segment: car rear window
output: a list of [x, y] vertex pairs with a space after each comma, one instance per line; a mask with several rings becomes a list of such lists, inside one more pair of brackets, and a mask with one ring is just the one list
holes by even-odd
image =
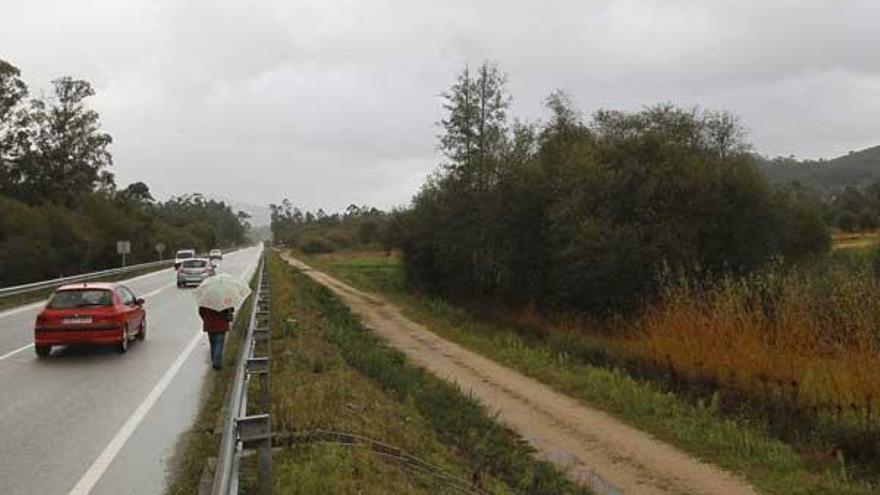
[[195, 260], [190, 260], [183, 262], [182, 266], [186, 268], [203, 268], [207, 266], [207, 261], [199, 259]]
[[192, 251], [179, 251], [176, 256], [176, 257], [180, 259], [193, 258], [194, 256], [194, 252]]
[[59, 291], [54, 294], [50, 300], [48, 307], [52, 309], [68, 309], [84, 307], [103, 307], [112, 305], [112, 296], [111, 291], [99, 289], [85, 289], [81, 290], [69, 290]]

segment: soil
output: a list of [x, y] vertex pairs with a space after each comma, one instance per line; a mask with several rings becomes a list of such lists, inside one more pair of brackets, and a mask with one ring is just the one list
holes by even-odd
[[369, 328], [407, 356], [410, 361], [459, 386], [465, 394], [470, 394], [497, 416], [498, 421], [511, 428], [536, 449], [538, 456], [563, 468], [572, 479], [589, 487], [598, 494], [756, 494], [755, 489], [732, 474], [700, 461], [644, 432], [623, 423], [607, 414], [552, 389], [548, 386], [436, 335], [425, 327], [403, 316], [400, 310], [380, 297], [357, 290], [285, 254], [286, 261], [337, 294]]

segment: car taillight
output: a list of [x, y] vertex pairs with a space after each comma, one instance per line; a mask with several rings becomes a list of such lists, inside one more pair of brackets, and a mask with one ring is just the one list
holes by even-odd
[[42, 324], [46, 322], [47, 320], [47, 318], [41, 313], [42, 314], [38, 314], [36, 318], [36, 323], [38, 324]]

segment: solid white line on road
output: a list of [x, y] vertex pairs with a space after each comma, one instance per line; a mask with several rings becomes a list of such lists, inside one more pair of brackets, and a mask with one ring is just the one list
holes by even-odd
[[176, 282], [172, 282], [155, 290], [141, 296], [144, 299], [152, 297], [156, 295], [162, 291], [175, 285], [176, 285]]
[[128, 283], [140, 280], [146, 278], [161, 274], [166, 271], [171, 270], [170, 268], [165, 268], [146, 273], [132, 278], [119, 281], [121, 283]]
[[[47, 300], [45, 299], [33, 303], [0, 312], [0, 318], [11, 316], [19, 313], [39, 307], [46, 304]], [[145, 278], [161, 274], [169, 269], [162, 269], [160, 270], [148, 273], [132, 278], [118, 281], [120, 283], [130, 283]]]
[[2, 355], [0, 355], [0, 361], [1, 361], [18, 353], [32, 347], [35, 344], [31, 343], [21, 347], [15, 350]]
[[89, 494], [113, 461], [138, 426], [166, 389], [192, 353], [199, 341], [202, 332], [198, 331], [193, 337], [185, 349], [179, 354], [177, 358], [148, 395], [118, 431], [103, 451], [79, 480], [70, 492], [70, 495], [85, 495]]
[[46, 304], [47, 300], [42, 300], [29, 304], [1, 312], [0, 313], [0, 318], [2, 318], [16, 314], [39, 307]]

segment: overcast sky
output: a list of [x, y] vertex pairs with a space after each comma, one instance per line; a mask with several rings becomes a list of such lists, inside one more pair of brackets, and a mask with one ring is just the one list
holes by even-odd
[[120, 185], [143, 179], [160, 197], [194, 191], [265, 205], [289, 196], [295, 204], [337, 210], [352, 202], [386, 207], [406, 202], [441, 159], [436, 150], [436, 123], [442, 116], [440, 94], [465, 65], [492, 59], [508, 74], [514, 101], [513, 116], [534, 120], [543, 117], [541, 100], [556, 87], [569, 90], [587, 115], [599, 108], [636, 109], [659, 101], [731, 110], [742, 118], [758, 151], [770, 155], [832, 157], [880, 142], [880, 1], [752, 1], [658, 0], [654, 1], [454, 0], [437, 1], [225, 0], [0, 0], [0, 57], [19, 67], [35, 95], [48, 90], [52, 79], [65, 74], [90, 80], [98, 93], [91, 103], [101, 114], [105, 128], [113, 137], [114, 172]]

